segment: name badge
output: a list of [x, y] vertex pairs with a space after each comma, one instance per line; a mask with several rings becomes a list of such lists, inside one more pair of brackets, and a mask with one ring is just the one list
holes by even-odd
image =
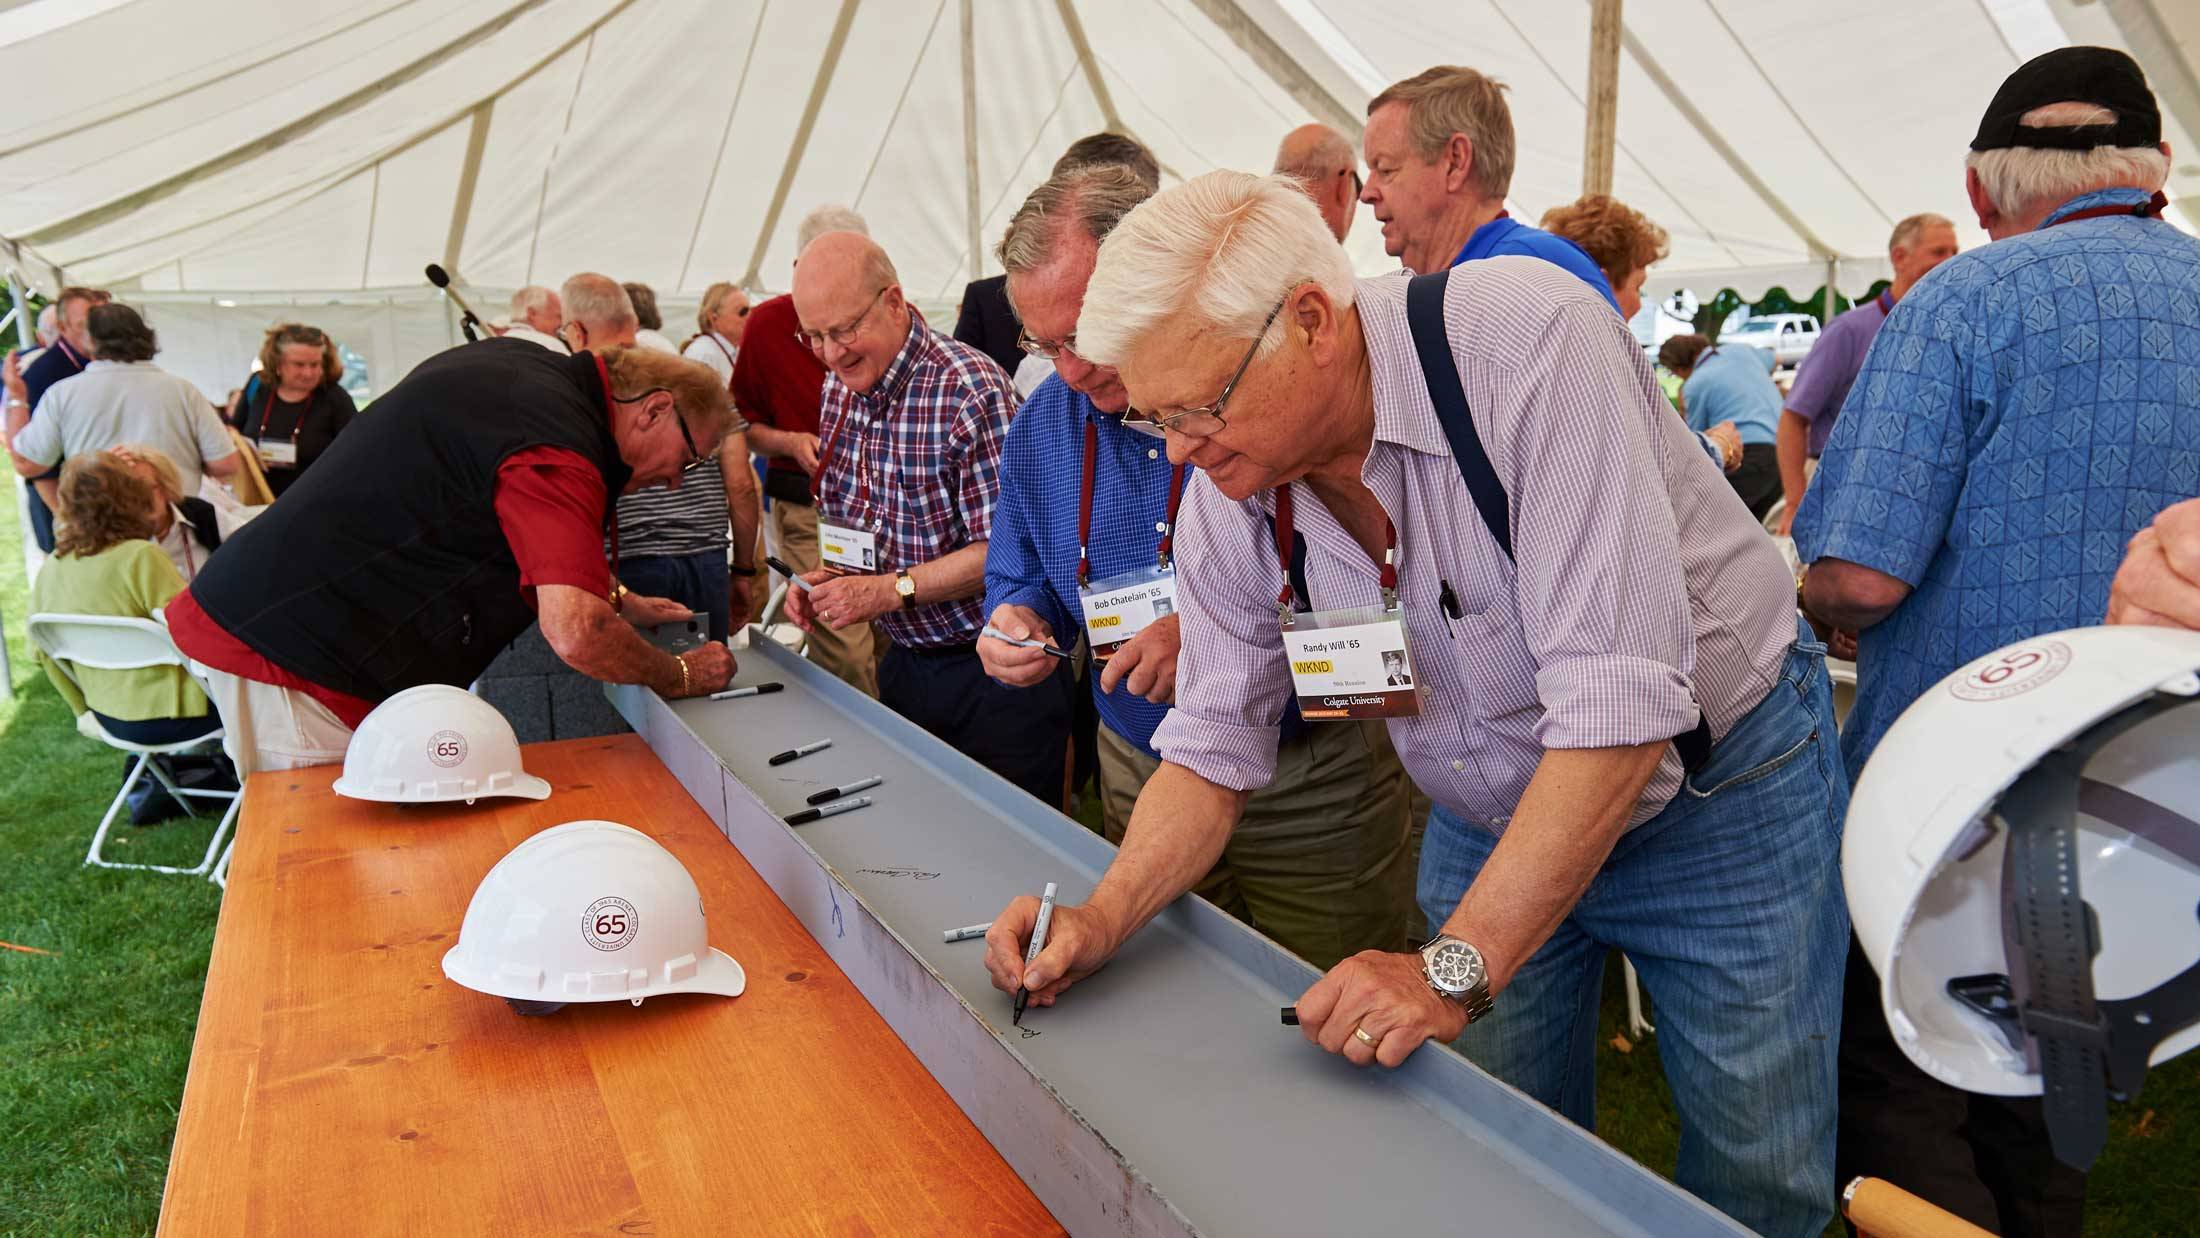
[[1173, 568], [1149, 565], [1080, 587], [1080, 605], [1094, 659], [1104, 661], [1125, 643], [1159, 619], [1176, 613], [1176, 580]]
[[875, 535], [866, 531], [861, 531], [821, 521], [819, 525], [819, 538], [820, 554], [823, 561], [834, 566], [865, 572], [876, 572], [878, 567]]
[[266, 467], [295, 468], [297, 464], [298, 450], [295, 442], [285, 439], [263, 440], [256, 445]]
[[1309, 721], [1409, 717], [1419, 714], [1420, 700], [1401, 612], [1372, 607], [1291, 615], [1281, 627], [1300, 714]]

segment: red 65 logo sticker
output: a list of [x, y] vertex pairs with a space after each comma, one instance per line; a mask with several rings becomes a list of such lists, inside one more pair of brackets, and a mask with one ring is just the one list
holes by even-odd
[[427, 753], [433, 763], [442, 768], [454, 768], [464, 761], [468, 750], [467, 740], [458, 732], [446, 729], [437, 732], [430, 737], [427, 746]]
[[583, 916], [583, 935], [589, 946], [606, 952], [621, 950], [633, 941], [638, 931], [638, 915], [630, 902], [615, 896], [605, 896], [589, 904]]
[[2044, 640], [2016, 646], [1993, 655], [1965, 670], [1949, 689], [1959, 699], [1970, 701], [1999, 701], [2033, 690], [2053, 680], [2069, 665], [2072, 655], [2069, 647], [2059, 640]]

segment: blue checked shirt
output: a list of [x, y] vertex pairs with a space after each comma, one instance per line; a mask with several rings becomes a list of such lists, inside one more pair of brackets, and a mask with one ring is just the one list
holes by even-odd
[[1911, 584], [1913, 592], [1882, 622], [1861, 634], [1858, 697], [1843, 734], [1844, 757], [1853, 778], [1896, 718], [1940, 678], [1998, 647], [2050, 631], [2102, 622], [2111, 579], [2131, 537], [2165, 506], [2200, 494], [2200, 242], [2163, 222], [2126, 216], [2053, 223], [2088, 206], [2143, 203], [2149, 195], [2130, 188], [2082, 194], [2057, 208], [2037, 231], [1993, 243], [1945, 262], [1898, 303], [1878, 334], [1841, 412], [1794, 528], [1804, 561], [1838, 557]]
[[[1002, 450], [1000, 496], [987, 558], [985, 612], [1010, 603], [1028, 607], [1050, 623], [1059, 643], [1073, 645], [1083, 626], [1077, 579], [1083, 436], [1088, 421], [1098, 429], [1089, 578], [1096, 582], [1154, 563], [1167, 514], [1171, 469], [1163, 441], [1124, 428], [1121, 417], [1103, 413], [1058, 377], [1047, 379], [1019, 410]], [[1150, 737], [1168, 711], [1119, 685], [1114, 693], [1100, 693], [1097, 667], [1090, 677], [1102, 722], [1116, 734], [1154, 756]]]
[[[1008, 376], [991, 359], [971, 347], [932, 332], [914, 309], [909, 336], [870, 393], [858, 395], [828, 371], [820, 401], [821, 470], [816, 485], [821, 519], [876, 535], [880, 571], [890, 573], [931, 561], [990, 537], [1003, 438], [1018, 401]], [[973, 644], [984, 622], [981, 600], [969, 598], [890, 612], [877, 622], [894, 644], [916, 649]]]

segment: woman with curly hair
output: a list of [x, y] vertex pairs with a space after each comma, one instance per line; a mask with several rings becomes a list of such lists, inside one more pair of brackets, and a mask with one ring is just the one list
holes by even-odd
[[[156, 486], [114, 452], [103, 451], [68, 457], [59, 480], [60, 508], [55, 553], [42, 567], [33, 585], [31, 612], [151, 618], [184, 588], [184, 582], [162, 549], [149, 540], [156, 530], [155, 504], [161, 500]], [[120, 671], [73, 665], [74, 680], [41, 651], [40, 660], [57, 691], [79, 715], [89, 709], [107, 733], [130, 742], [149, 745], [175, 743], [215, 731], [220, 725], [202, 689], [180, 666], [162, 666]]]
[[286, 322], [268, 330], [259, 355], [262, 383], [239, 404], [234, 426], [255, 444], [272, 493], [279, 498], [328, 447], [357, 413], [351, 397], [337, 384], [344, 371], [332, 340], [316, 327]]

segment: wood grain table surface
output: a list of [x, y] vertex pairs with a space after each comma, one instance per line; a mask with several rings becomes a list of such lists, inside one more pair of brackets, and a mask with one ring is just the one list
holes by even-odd
[[[637, 736], [528, 745], [524, 764], [556, 788], [548, 800], [492, 799], [469, 805], [390, 805], [347, 800], [330, 790], [338, 767], [262, 773], [250, 781], [202, 1005], [160, 1219], [164, 1235], [601, 1234], [1021, 1235], [1062, 1233], [1059, 1225]], [[551, 1017], [521, 1018], [502, 1001], [449, 982], [440, 971], [478, 880], [516, 843], [554, 824], [591, 817], [616, 821], [655, 837], [685, 863], [704, 896], [712, 944], [736, 957], [749, 977], [742, 997], [687, 995], [569, 1006]]]

